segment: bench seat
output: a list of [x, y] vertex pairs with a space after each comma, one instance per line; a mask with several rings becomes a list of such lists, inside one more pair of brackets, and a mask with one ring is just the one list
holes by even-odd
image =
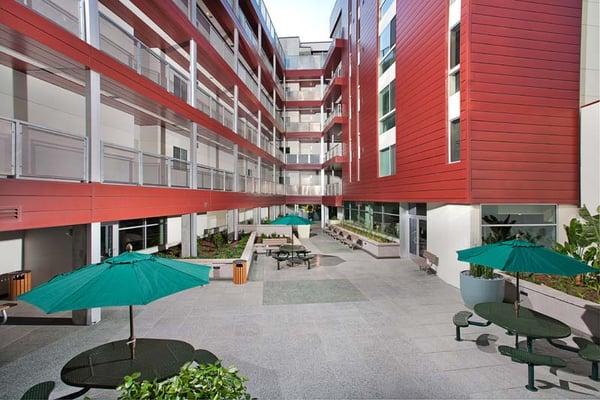
[[580, 349], [577, 354], [583, 359], [592, 363], [592, 369], [591, 373], [590, 378], [595, 381], [600, 381], [599, 373], [600, 353], [600, 345], [594, 343], [588, 340], [583, 338], [576, 337], [573, 339]]
[[534, 366], [546, 366], [556, 368], [562, 368], [566, 367], [566, 362], [562, 359], [558, 357], [535, 353], [531, 353], [527, 351], [503, 345], [497, 348], [502, 355], [510, 357], [512, 361], [529, 365], [528, 366], [528, 383], [526, 386], [527, 389], [534, 392], [538, 390], [535, 385]]

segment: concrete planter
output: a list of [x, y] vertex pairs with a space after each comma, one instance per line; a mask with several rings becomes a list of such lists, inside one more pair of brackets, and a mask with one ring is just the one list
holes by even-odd
[[465, 270], [460, 273], [460, 290], [463, 301], [465, 305], [471, 308], [476, 304], [487, 302], [502, 302], [504, 298], [504, 278], [500, 275], [495, 274], [493, 279], [488, 279], [472, 277], [469, 270]]
[[349, 235], [352, 241], [365, 251], [377, 258], [400, 258], [400, 244], [396, 242], [388, 243], [383, 243], [377, 242], [359, 234], [345, 229], [338, 225], [336, 229], [343, 231], [346, 239]]
[[[520, 279], [521, 303], [522, 305], [564, 322], [571, 327], [583, 333], [596, 338], [600, 338], [600, 304], [595, 303], [578, 298], [547, 286], [537, 284]], [[502, 274], [508, 283], [506, 286], [506, 297], [514, 302], [516, 295], [516, 280], [514, 277]]]

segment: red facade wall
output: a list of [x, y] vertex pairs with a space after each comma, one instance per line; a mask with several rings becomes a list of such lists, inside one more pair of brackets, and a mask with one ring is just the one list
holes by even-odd
[[471, 193], [473, 202], [525, 202], [577, 204], [579, 200], [579, 128], [578, 123], [581, 2], [574, 0], [543, 0], [532, 2], [509, 0], [494, 1], [470, 0], [468, 4], [470, 19], [468, 38], [470, 43], [469, 64], [470, 70], [468, 115], [471, 131]]

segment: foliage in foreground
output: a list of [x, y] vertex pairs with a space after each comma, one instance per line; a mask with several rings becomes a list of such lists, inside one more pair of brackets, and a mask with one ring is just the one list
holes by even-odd
[[379, 234], [374, 231], [358, 226], [345, 221], [337, 225], [352, 232], [359, 234], [368, 238], [376, 242], [383, 243], [393, 243], [393, 241]]
[[139, 381], [140, 373], [135, 373], [130, 376], [126, 376], [122, 385], [116, 389], [120, 392], [119, 399], [124, 400], [162, 400], [183, 399], [190, 400], [199, 399], [222, 400], [248, 400], [252, 397], [248, 393], [245, 385], [247, 378], [240, 376], [236, 368], [226, 368], [221, 366], [220, 362], [212, 364], [193, 366], [189, 363], [183, 366], [178, 375], [164, 382], [148, 381]]

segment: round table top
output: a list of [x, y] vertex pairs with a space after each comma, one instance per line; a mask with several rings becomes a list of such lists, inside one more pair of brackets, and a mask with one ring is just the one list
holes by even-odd
[[280, 251], [291, 252], [306, 252], [307, 250], [303, 245], [299, 245], [283, 244], [285, 245], [281, 245], [279, 249]]
[[509, 303], [491, 302], [487, 303], [481, 303], [474, 306], [474, 310], [477, 315], [511, 332], [531, 338], [564, 338], [571, 335], [571, 331], [570, 327], [560, 321], [522, 306], [519, 309], [519, 314], [517, 317], [513, 304]]
[[107, 343], [81, 353], [70, 360], [61, 370], [61, 379], [65, 384], [78, 387], [114, 389], [123, 383], [123, 378], [135, 372], [141, 372], [140, 379], [156, 380], [161, 381], [176, 375], [184, 364], [194, 360], [194, 349], [192, 345], [182, 341], [162, 339], [147, 339], [143, 338], [136, 341], [135, 352], [135, 358], [131, 360], [131, 353], [127, 340], [123, 340]]

